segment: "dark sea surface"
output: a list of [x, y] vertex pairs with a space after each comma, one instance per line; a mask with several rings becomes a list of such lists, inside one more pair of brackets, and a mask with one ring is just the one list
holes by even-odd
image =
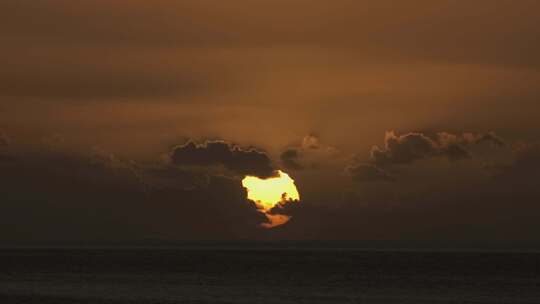
[[540, 303], [540, 254], [533, 252], [507, 252], [384, 250], [371, 250], [344, 248], [217, 248], [132, 249], [0, 249], [0, 303], [236, 303], [505, 303]]

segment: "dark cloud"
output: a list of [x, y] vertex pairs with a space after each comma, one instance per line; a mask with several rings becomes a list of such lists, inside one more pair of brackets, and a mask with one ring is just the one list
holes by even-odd
[[7, 163], [0, 163], [0, 221], [5, 228], [0, 231], [0, 239], [22, 241], [45, 240], [125, 240], [150, 238], [191, 239], [247, 238], [256, 236], [262, 224], [268, 221], [253, 202], [248, 200], [246, 190], [236, 179], [214, 176], [202, 176], [162, 165], [154, 164], [150, 167], [140, 164], [136, 167], [129, 163], [119, 164], [120, 160], [91, 155], [84, 156], [53, 152], [19, 154]]
[[[281, 236], [296, 239], [409, 240], [471, 240], [475, 241], [496, 240], [537, 240], [540, 232], [540, 223], [537, 216], [540, 211], [540, 190], [537, 183], [540, 178], [540, 148], [532, 146], [518, 152], [513, 162], [505, 167], [497, 175], [466, 182], [454, 180], [447, 186], [441, 177], [436, 180], [406, 180], [397, 184], [384, 183], [372, 184], [354, 192], [346, 192], [329, 199], [314, 197], [303, 199], [301, 210], [293, 204], [278, 207], [274, 212], [292, 216], [292, 220], [277, 231]], [[427, 188], [417, 189], [418, 182], [426, 184]]]
[[433, 139], [421, 133], [409, 133], [402, 135], [397, 135], [392, 131], [386, 133], [384, 147], [374, 146], [371, 151], [371, 157], [374, 163], [381, 166], [396, 164], [408, 164], [418, 160], [439, 157], [444, 157], [452, 161], [469, 158], [471, 156], [466, 147], [470, 145], [485, 142], [490, 142], [497, 146], [504, 146], [503, 141], [493, 133], [479, 134], [465, 133], [458, 135], [445, 132], [438, 133], [436, 137]]
[[475, 138], [476, 143], [480, 143], [485, 142], [490, 143], [495, 146], [501, 147], [505, 147], [505, 143], [502, 138], [498, 136], [493, 132], [489, 132], [487, 133], [479, 135], [476, 139]]
[[[247, 239], [266, 238], [305, 239], [477, 239], [534, 239], [540, 230], [535, 214], [538, 214], [540, 193], [536, 183], [540, 178], [540, 152], [534, 145], [518, 151], [514, 162], [491, 179], [468, 185], [458, 184], [444, 190], [417, 191], [394, 184], [377, 183], [381, 187], [376, 196], [348, 195], [337, 192], [329, 200], [307, 194], [301, 204], [294, 203], [278, 204], [268, 214], [293, 216], [289, 223], [271, 231], [263, 231], [260, 225], [269, 221], [254, 203], [246, 199], [246, 192], [237, 179], [201, 174], [166, 164], [134, 164], [105, 153], [85, 157], [59, 153], [19, 154], [10, 162], [0, 164], [0, 177], [1, 191], [0, 220], [7, 229], [0, 230], [0, 240], [117, 240], [150, 238], [171, 239]], [[351, 174], [356, 173], [361, 180], [389, 180], [373, 163], [349, 168]]]
[[374, 162], [379, 165], [409, 163], [415, 160], [427, 158], [434, 156], [438, 151], [436, 143], [425, 135], [418, 133], [411, 133], [397, 137], [394, 132], [387, 132], [385, 138], [385, 144], [384, 148], [379, 148], [378, 146], [374, 146], [371, 152], [371, 156]]
[[268, 214], [275, 215], [284, 215], [292, 217], [294, 215], [302, 216], [301, 215], [301, 209], [303, 204], [304, 203], [300, 204], [296, 201], [293, 201], [289, 200], [287, 201], [283, 201], [278, 204], [276, 204], [273, 208], [268, 211]]
[[251, 175], [263, 178], [267, 178], [275, 175], [276, 169], [272, 166], [272, 162], [267, 154], [252, 148], [243, 148], [233, 144], [222, 141], [209, 141], [199, 144], [190, 141], [185, 144], [177, 147], [173, 149], [170, 156], [173, 164], [180, 166], [222, 166], [234, 173], [238, 175]]
[[47, 153], [33, 154], [26, 153], [14, 156], [9, 162], [2, 164], [0, 172], [1, 196], [0, 221], [11, 229], [0, 231], [0, 238], [6, 239], [33, 240], [47, 239], [52, 240], [113, 239], [127, 237], [138, 229], [134, 220], [140, 212], [142, 193], [139, 180], [128, 170], [114, 169], [99, 158], [77, 156], [65, 154], [51, 154]]
[[528, 189], [535, 192], [539, 191], [537, 185], [540, 178], [540, 146], [537, 144], [530, 144], [519, 148], [515, 153], [515, 160], [511, 165], [498, 168], [497, 172], [494, 176], [495, 179], [499, 180], [511, 185], [518, 183], [520, 187], [527, 185], [531, 189]]
[[346, 173], [355, 181], [359, 182], [382, 181], [393, 181], [396, 179], [393, 177], [384, 170], [380, 168], [373, 164], [356, 164], [346, 167]]
[[282, 163], [285, 168], [295, 170], [301, 170], [305, 168], [298, 162], [300, 155], [299, 151], [297, 149], [293, 148], [288, 148], [288, 149], [281, 153], [280, 158]]
[[416, 161], [439, 157], [443, 157], [451, 161], [456, 161], [469, 158], [471, 157], [470, 146], [485, 143], [489, 143], [496, 147], [501, 147], [505, 145], [504, 141], [493, 132], [478, 134], [469, 133], [455, 134], [445, 132], [441, 132], [431, 137], [421, 133], [417, 133], [413, 132], [402, 135], [397, 135], [393, 130], [385, 133], [384, 147], [382, 148], [375, 146], [371, 149], [371, 161], [367, 163], [357, 160], [346, 168], [346, 172], [355, 181], [361, 182], [372, 181], [392, 181], [396, 179], [385, 171], [390, 165], [410, 164]]
[[160, 235], [169, 239], [218, 239], [255, 238], [260, 232], [262, 224], [268, 223], [268, 219], [258, 208], [255, 203], [247, 199], [247, 193], [238, 180], [220, 176], [208, 175], [206, 185], [194, 188], [160, 187], [151, 187], [147, 195], [147, 202], [152, 202], [145, 212], [149, 215], [153, 231], [159, 231]]
[[210, 177], [206, 174], [182, 169], [174, 166], [158, 165], [152, 165], [152, 166], [140, 168], [138, 170], [147, 187], [160, 189], [165, 188], [190, 190], [206, 188], [210, 182]]

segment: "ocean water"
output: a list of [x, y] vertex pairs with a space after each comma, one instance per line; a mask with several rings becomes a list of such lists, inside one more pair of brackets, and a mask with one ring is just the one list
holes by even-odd
[[172, 249], [15, 249], [0, 251], [0, 303], [196, 303], [451, 303], [540, 303], [540, 254], [529, 252], [447, 252], [337, 249], [229, 248], [180, 248]]

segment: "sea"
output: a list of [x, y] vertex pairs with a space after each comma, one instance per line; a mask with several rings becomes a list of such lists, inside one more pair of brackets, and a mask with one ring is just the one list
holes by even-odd
[[51, 248], [35, 247], [0, 248], [0, 303], [41, 303], [45, 304], [84, 303], [161, 303], [310, 303], [532, 303], [540, 303], [540, 252], [533, 250], [450, 248], [368, 248], [364, 246], [343, 246], [328, 244], [297, 245], [289, 243], [285, 245], [268, 244], [244, 245], [220, 243], [216, 245], [191, 244], [178, 246], [119, 247], [72, 246]]

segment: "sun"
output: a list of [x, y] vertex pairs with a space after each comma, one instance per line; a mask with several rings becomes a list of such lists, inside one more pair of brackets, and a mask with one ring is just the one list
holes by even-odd
[[285, 215], [273, 215], [268, 213], [272, 208], [281, 203], [286, 203], [292, 201], [298, 201], [301, 199], [293, 179], [286, 173], [278, 169], [276, 176], [271, 178], [263, 179], [253, 176], [247, 176], [242, 180], [242, 184], [247, 190], [248, 199], [254, 201], [262, 210], [262, 212], [266, 214], [271, 223], [262, 226], [271, 227], [283, 224], [291, 218]]
[[268, 210], [284, 200], [300, 200], [299, 194], [293, 180], [289, 175], [278, 169], [278, 176], [265, 179], [263, 179], [253, 176], [247, 176], [242, 180], [242, 184], [248, 191], [248, 199], [256, 202], [264, 209]]

